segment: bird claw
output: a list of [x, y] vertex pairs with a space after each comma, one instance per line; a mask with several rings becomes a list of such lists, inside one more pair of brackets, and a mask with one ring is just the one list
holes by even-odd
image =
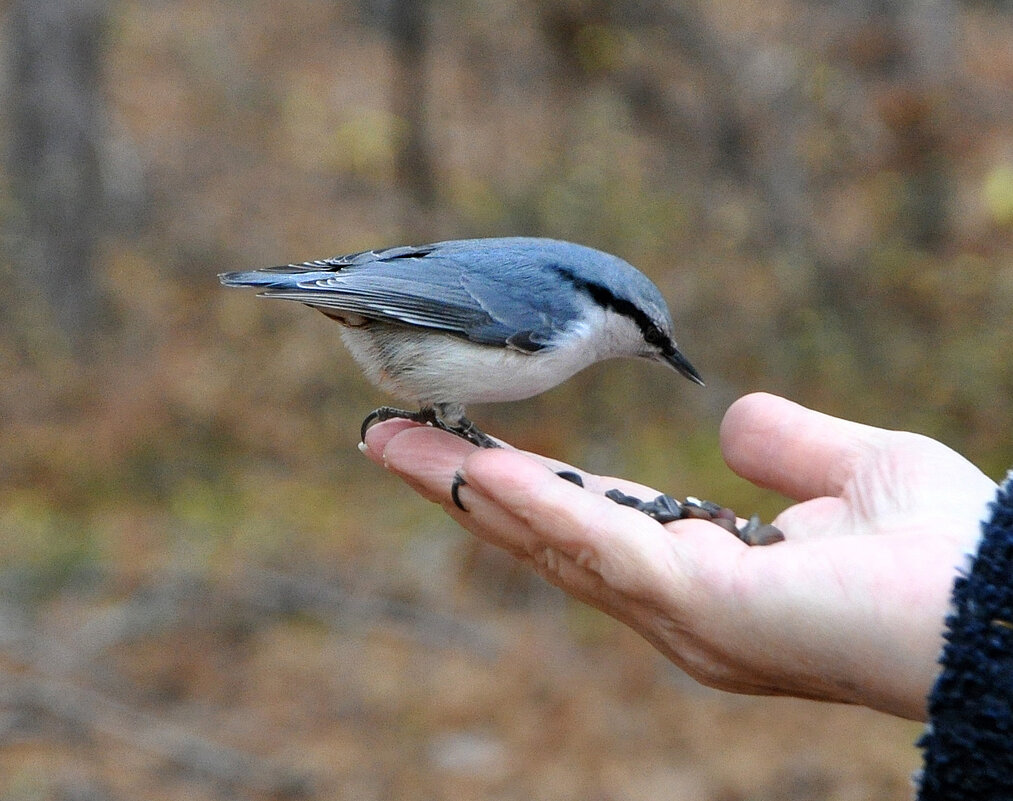
[[[466, 486], [467, 483], [459, 472], [455, 472], [452, 482], [450, 492], [451, 499], [456, 507], [463, 511], [468, 512], [468, 510], [463, 504], [460, 498], [459, 492], [461, 487]], [[579, 474], [573, 471], [560, 471], [555, 474], [561, 478], [570, 482], [580, 487], [584, 486], [583, 480]]]
[[459, 495], [459, 491], [461, 487], [466, 486], [466, 482], [459, 472], [455, 472], [451, 486], [450, 495], [454, 505], [462, 511], [467, 512], [469, 511], [463, 504]]
[[360, 432], [360, 441], [364, 441], [366, 432], [372, 425], [392, 419], [405, 419], [419, 423], [426, 423], [430, 421], [424, 417], [421, 411], [414, 412], [393, 407], [387, 406], [382, 406], [370, 412], [364, 419], [361, 425]]
[[449, 432], [483, 449], [492, 449], [499, 448], [502, 446], [478, 428], [473, 422], [466, 418], [462, 418], [460, 424], [455, 427], [441, 422], [435, 426]]
[[459, 437], [481, 448], [497, 448], [501, 447], [497, 442], [483, 432], [468, 418], [462, 416], [457, 425], [449, 424], [439, 417], [433, 408], [426, 407], [417, 411], [411, 411], [383, 405], [369, 413], [362, 422], [360, 430], [360, 441], [364, 441], [367, 430], [374, 424], [392, 419], [404, 419], [431, 426]]

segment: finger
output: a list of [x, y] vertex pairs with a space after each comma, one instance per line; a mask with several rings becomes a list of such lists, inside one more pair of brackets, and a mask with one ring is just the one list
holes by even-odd
[[619, 605], [616, 596], [598, 573], [591, 569], [586, 562], [576, 560], [569, 554], [546, 543], [523, 521], [503, 506], [467, 484], [459, 490], [468, 512], [462, 512], [452, 505], [444, 507], [460, 524], [474, 535], [495, 546], [505, 550], [520, 561], [528, 565], [544, 578], [580, 600], [607, 611], [612, 611]]
[[[568, 498], [555, 509], [567, 506], [574, 508], [600, 504], [609, 512], [621, 509], [610, 501], [557, 477], [537, 461], [506, 450], [480, 450], [456, 437], [428, 427], [409, 424], [373, 434], [367, 431], [368, 449], [374, 452], [386, 439], [381, 462], [428, 499], [442, 504], [447, 512], [468, 530], [492, 544], [505, 549], [521, 560], [532, 565], [541, 575], [579, 598], [602, 608], [615, 608], [615, 594], [600, 574], [598, 557], [594, 549], [576, 538], [561, 537], [550, 543], [509, 508], [472, 486], [462, 462], [468, 454], [512, 454], [530, 483], [538, 486], [553, 484]], [[466, 512], [451, 502], [449, 490], [454, 474], [460, 472], [468, 482], [458, 490]], [[659, 528], [657, 523], [632, 510], [622, 509], [637, 522]], [[559, 533], [550, 523], [549, 528]]]
[[603, 496], [609, 490], [617, 489], [626, 494], [645, 500], [650, 500], [658, 495], [659, 491], [642, 484], [622, 478], [594, 474], [568, 464], [564, 462], [527, 451], [518, 451], [536, 462], [545, 466], [554, 473], [566, 472], [579, 476], [584, 489]]
[[[371, 427], [366, 436], [371, 458], [383, 446], [380, 462], [429, 500], [439, 503], [464, 527], [536, 565], [541, 573], [551, 572], [554, 553], [605, 579], [607, 585], [628, 592], [658, 587], [654, 568], [678, 572], [665, 563], [672, 560], [671, 533], [686, 533], [686, 548], [707, 548], [710, 540], [736, 547], [745, 546], [722, 529], [695, 519], [662, 525], [638, 511], [604, 498], [602, 488], [583, 489], [553, 474], [558, 467], [573, 469], [559, 462], [504, 449], [480, 449], [446, 432], [398, 420]], [[609, 489], [619, 486], [648, 499], [658, 493], [641, 485], [587, 474], [590, 483]], [[521, 522], [522, 526], [492, 515], [492, 507], [475, 506], [475, 495], [482, 494]], [[467, 483], [458, 489], [466, 514], [451, 502], [450, 488], [458, 472]], [[499, 466], [488, 476], [481, 466], [487, 460]], [[607, 559], [609, 575], [600, 566]], [[495, 489], [510, 493], [506, 500]], [[472, 472], [478, 464], [478, 479]]]
[[460, 470], [470, 488], [496, 502], [529, 527], [537, 542], [563, 553], [579, 565], [600, 576], [608, 587], [623, 594], [643, 599], [663, 588], [668, 592], [676, 591], [674, 585], [685, 584], [685, 570], [697, 557], [691, 554], [707, 536], [700, 533], [712, 529], [717, 541], [746, 547], [718, 527], [695, 521], [681, 521], [664, 527], [647, 516], [547, 474], [542, 466], [522, 454], [503, 451], [477, 451], [468, 456]]
[[854, 517], [847, 502], [837, 497], [822, 496], [795, 504], [782, 511], [771, 523], [781, 530], [789, 542], [796, 543], [812, 540], [850, 535], [856, 533], [856, 529]]
[[[453, 435], [406, 419], [393, 419], [372, 425], [366, 432], [364, 446], [359, 448], [367, 458], [381, 466], [388, 467], [383, 456], [390, 441], [405, 431], [424, 428], [434, 433], [433, 437], [421, 441], [425, 447], [440, 448], [445, 443], [459, 453], [457, 444], [465, 441]], [[561, 461], [526, 451], [520, 451], [555, 473], [566, 471], [579, 476], [585, 488], [600, 495], [611, 489], [618, 489], [625, 493], [648, 501], [658, 495], [658, 491], [636, 482], [614, 477], [601, 476], [585, 471]], [[413, 448], [406, 453], [409, 459], [416, 455], [426, 458], [432, 457], [432, 451], [420, 452]], [[512, 450], [512, 446], [504, 442], [503, 448]], [[475, 448], [469, 444], [469, 450]], [[419, 440], [412, 440], [416, 445]]]
[[385, 466], [383, 456], [384, 451], [389, 441], [402, 432], [414, 428], [420, 428], [424, 425], [410, 420], [399, 418], [389, 420], [374, 424], [367, 429], [363, 441], [359, 446], [359, 450], [372, 461], [381, 466]]
[[367, 455], [376, 462], [379, 453], [379, 464], [394, 472], [428, 500], [446, 505], [450, 502], [450, 490], [455, 476], [466, 456], [478, 448], [458, 437], [428, 426], [411, 424], [403, 427], [383, 423], [369, 429], [366, 434]]
[[820, 413], [774, 395], [755, 393], [739, 399], [727, 411], [721, 425], [720, 435], [722, 452], [729, 467], [739, 475], [760, 486], [775, 490], [795, 500], [805, 500], [822, 496], [839, 496], [851, 475], [857, 461], [882, 444], [889, 432]]

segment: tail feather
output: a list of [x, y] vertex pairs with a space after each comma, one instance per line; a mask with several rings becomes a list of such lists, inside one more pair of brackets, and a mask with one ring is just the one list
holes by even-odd
[[[299, 266], [286, 266], [249, 271], [229, 272], [219, 274], [218, 278], [222, 285], [236, 287], [287, 288], [295, 287], [301, 282], [312, 282], [316, 277], [311, 271], [299, 270]], [[319, 278], [325, 278], [334, 273], [319, 271]]]

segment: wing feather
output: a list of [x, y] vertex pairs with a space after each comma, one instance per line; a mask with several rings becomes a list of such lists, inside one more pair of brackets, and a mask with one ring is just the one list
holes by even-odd
[[551, 240], [510, 238], [453, 241], [418, 247], [400, 247], [356, 253], [318, 261], [222, 276], [223, 284], [260, 286], [265, 296], [297, 301], [325, 310], [339, 311], [381, 321], [440, 330], [482, 344], [499, 345], [531, 353], [551, 346], [563, 329], [553, 321], [573, 319], [577, 316], [573, 294], [561, 291], [558, 279], [551, 268], [583, 255], [572, 252], [577, 246]]

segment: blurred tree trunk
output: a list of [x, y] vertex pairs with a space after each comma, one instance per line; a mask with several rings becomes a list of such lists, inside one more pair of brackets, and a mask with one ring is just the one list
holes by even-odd
[[431, 217], [436, 201], [436, 186], [434, 162], [427, 122], [427, 76], [426, 63], [429, 38], [429, 0], [387, 0], [382, 7], [383, 25], [391, 43], [393, 59], [391, 82], [391, 111], [404, 126], [397, 142], [395, 161], [395, 174], [398, 185], [405, 194], [403, 229], [406, 237], [425, 239], [432, 236]]
[[953, 0], [926, 0], [914, 4], [905, 0], [869, 0], [859, 3], [842, 0], [837, 4], [838, 12], [851, 18], [853, 29], [851, 51], [852, 62], [862, 71], [878, 116], [893, 140], [885, 166], [902, 176], [904, 192], [897, 215], [895, 233], [899, 239], [920, 249], [937, 250], [946, 239], [950, 220], [949, 199], [952, 193], [952, 176], [948, 173], [944, 138], [949, 110], [947, 102], [952, 88], [945, 83], [952, 77], [957, 26], [957, 11]]
[[[782, 65], [773, 65], [787, 74], [771, 76], [761, 88], [747, 70], [746, 58], [754, 56], [723, 37], [709, 22], [697, 3], [674, 3], [663, 0], [627, 0], [621, 4], [600, 0], [537, 0], [531, 4], [540, 26], [558, 59], [559, 108], [562, 115], [572, 106], [573, 87], [593, 80], [610, 84], [626, 103], [638, 123], [667, 144], [674, 180], [703, 187], [702, 204], [721, 204], [713, 195], [728, 191], [730, 184], [759, 198], [762, 218], [756, 221], [756, 245], [767, 250], [801, 252], [807, 247], [812, 224], [805, 200], [808, 178], [799, 155], [801, 132], [807, 122], [797, 74]], [[707, 88], [706, 107], [682, 107], [668, 94], [663, 75], [641, 65], [628, 67], [620, 62], [598, 70], [590, 69], [582, 51], [588, 32], [598, 28], [613, 31], [627, 30], [643, 38], [660, 34]], [[690, 170], [698, 173], [687, 179]], [[768, 86], [777, 83], [776, 92]]]
[[953, 190], [953, 181], [946, 152], [945, 131], [949, 126], [947, 122], [950, 87], [945, 84], [953, 70], [957, 17], [953, 0], [928, 0], [920, 3], [897, 3], [891, 10], [905, 40], [895, 67], [901, 87], [899, 115], [889, 121], [894, 127], [898, 140], [898, 165], [907, 178], [907, 194], [902, 222], [905, 235], [916, 247], [938, 251], [948, 239], [951, 211], [949, 203]]
[[80, 354], [95, 329], [100, 306], [92, 262], [102, 223], [103, 200], [100, 152], [105, 120], [101, 80], [101, 37], [106, 16], [106, 0], [15, 0], [8, 16], [11, 73], [10, 144], [12, 178], [25, 223], [24, 250], [19, 259], [30, 293], [41, 290], [63, 335]]

